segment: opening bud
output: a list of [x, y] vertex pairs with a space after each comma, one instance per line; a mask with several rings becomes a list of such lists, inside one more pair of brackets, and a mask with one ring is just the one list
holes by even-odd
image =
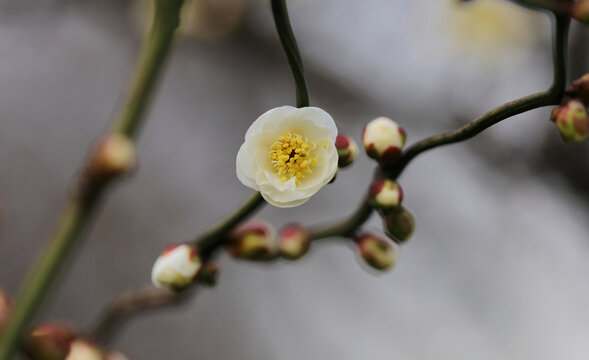
[[377, 209], [388, 210], [397, 207], [401, 204], [403, 197], [403, 193], [401, 188], [396, 181], [385, 179], [378, 179], [371, 184], [369, 191], [369, 199], [372, 206]]
[[124, 135], [119, 133], [110, 133], [98, 141], [90, 156], [90, 160], [89, 164], [88, 173], [91, 177], [105, 180], [120, 176], [131, 171], [136, 166], [136, 152], [134, 143], [131, 139]]
[[13, 311], [13, 307], [12, 300], [9, 294], [0, 289], [0, 335], [7, 323], [9, 317]]
[[589, 104], [589, 74], [585, 74], [580, 78], [574, 81], [571, 85], [567, 90], [567, 92], [571, 97], [580, 99], [585, 105]]
[[91, 342], [87, 340], [83, 339], [77, 339], [72, 341], [70, 345], [70, 349], [65, 360], [106, 360], [102, 352], [98, 346]]
[[158, 257], [154, 264], [152, 271], [152, 282], [155, 287], [162, 288], [168, 288], [175, 291], [181, 291], [191, 285], [196, 278], [201, 267], [201, 262], [195, 246], [188, 243], [171, 245]]
[[278, 246], [282, 257], [291, 260], [295, 260], [306, 254], [310, 246], [310, 240], [308, 232], [302, 225], [295, 223], [284, 225], [284, 227], [280, 230], [278, 237]]
[[572, 6], [571, 12], [571, 16], [578, 21], [585, 24], [589, 24], [589, 1], [587, 0], [580, 0], [575, 3]]
[[384, 226], [386, 230], [386, 234], [393, 240], [399, 243], [405, 243], [412, 235], [415, 228], [415, 220], [413, 215], [403, 206], [383, 212], [383, 218]]
[[359, 254], [368, 265], [377, 270], [383, 271], [391, 268], [396, 264], [397, 258], [397, 254], [394, 247], [387, 241], [379, 237], [372, 233], [364, 233], [357, 237], [356, 241], [358, 246]]
[[387, 117], [378, 117], [367, 124], [364, 129], [362, 137], [362, 142], [368, 156], [376, 160], [383, 166], [391, 165], [399, 159], [402, 153], [403, 146], [405, 145], [406, 133], [404, 129], [399, 126], [396, 122]]
[[24, 343], [24, 353], [32, 360], [62, 360], [67, 356], [70, 349], [70, 343], [75, 339], [75, 332], [70, 325], [62, 323], [46, 323], [38, 326], [34, 329]]
[[338, 133], [335, 144], [337, 151], [339, 159], [338, 160], [338, 167], [343, 168], [351, 165], [357, 156], [358, 152], [358, 147], [355, 141], [351, 138], [345, 135], [339, 134]]
[[199, 273], [198, 278], [198, 282], [206, 286], [212, 287], [216, 285], [219, 272], [219, 267], [216, 263], [208, 262], [204, 264]]
[[583, 103], [577, 99], [573, 99], [564, 105], [553, 110], [551, 118], [556, 124], [561, 137], [565, 143], [570, 144], [579, 143], [585, 140], [589, 135], [589, 118], [587, 112]]
[[256, 220], [246, 222], [238, 226], [232, 233], [229, 238], [228, 251], [233, 257], [238, 258], [255, 261], [265, 261], [273, 259], [277, 253], [275, 245], [273, 242], [273, 232], [271, 227], [267, 222]]

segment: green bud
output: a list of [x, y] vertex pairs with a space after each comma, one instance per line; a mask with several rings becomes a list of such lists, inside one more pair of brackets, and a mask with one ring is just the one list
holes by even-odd
[[415, 226], [415, 221], [413, 216], [405, 207], [400, 207], [383, 212], [383, 220], [387, 235], [393, 240], [399, 243], [404, 243], [412, 236]]
[[204, 264], [200, 271], [198, 275], [198, 281], [202, 284], [206, 286], [212, 287], [216, 285], [219, 272], [219, 266], [215, 263], [209, 262]]
[[282, 228], [277, 238], [278, 240], [278, 246], [282, 257], [290, 260], [294, 260], [299, 258], [306, 254], [310, 245], [309, 235], [306, 229], [299, 224], [293, 223], [287, 225]]
[[568, 144], [580, 143], [589, 137], [589, 118], [586, 109], [582, 102], [576, 99], [574, 99], [552, 112], [552, 119], [556, 124], [562, 139]]
[[249, 221], [242, 224], [235, 229], [230, 236], [227, 249], [230, 254], [236, 258], [238, 258], [255, 261], [267, 261], [273, 259], [276, 255], [277, 251], [273, 241], [272, 228], [268, 223], [261, 221]]
[[397, 258], [397, 254], [394, 247], [390, 243], [371, 233], [366, 233], [357, 237], [356, 241], [358, 246], [359, 253], [362, 258], [368, 265], [377, 270], [383, 271], [391, 268], [396, 264]]

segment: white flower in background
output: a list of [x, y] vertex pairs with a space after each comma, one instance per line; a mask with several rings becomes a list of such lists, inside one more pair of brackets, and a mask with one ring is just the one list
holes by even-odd
[[335, 144], [337, 129], [333, 118], [322, 109], [315, 107], [296, 108], [291, 106], [284, 106], [269, 110], [258, 118], [250, 127], [245, 136], [245, 141], [238, 153], [236, 161], [236, 172], [239, 179], [244, 185], [260, 192], [266, 201], [277, 207], [293, 207], [304, 203], [322, 187], [332, 179], [336, 172], [338, 164], [338, 156]]
[[176, 291], [180, 291], [189, 286], [195, 279], [201, 267], [201, 262], [199, 258], [195, 247], [190, 244], [177, 244], [169, 247], [160, 255], [154, 264], [152, 271], [152, 282], [155, 287], [162, 288], [169, 288]]

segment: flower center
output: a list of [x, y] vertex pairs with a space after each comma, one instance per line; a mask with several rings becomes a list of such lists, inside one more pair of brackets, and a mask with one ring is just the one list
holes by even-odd
[[272, 164], [274, 168], [281, 177], [280, 181], [285, 182], [295, 176], [295, 181], [298, 186], [307, 174], [312, 172], [312, 166], [318, 163], [318, 159], [310, 154], [316, 147], [315, 143], [305, 138], [298, 134], [294, 134], [290, 132], [278, 138], [270, 147], [269, 155]]

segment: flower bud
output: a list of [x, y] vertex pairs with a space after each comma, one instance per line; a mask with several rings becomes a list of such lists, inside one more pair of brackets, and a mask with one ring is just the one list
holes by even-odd
[[182, 244], [176, 244], [168, 247], [158, 258], [155, 262], [152, 271], [152, 282], [156, 288], [168, 288], [175, 291], [179, 291], [183, 290], [193, 283], [201, 267], [201, 263], [195, 246], [191, 244], [186, 243]]
[[403, 198], [403, 193], [401, 188], [396, 181], [386, 179], [378, 179], [371, 184], [369, 191], [369, 200], [374, 208], [385, 210], [394, 208], [399, 206]]
[[585, 105], [589, 105], [589, 74], [585, 74], [580, 78], [574, 81], [571, 85], [567, 90], [567, 93], [572, 97], [580, 99]]
[[65, 358], [70, 350], [70, 344], [75, 337], [75, 332], [71, 326], [63, 323], [48, 323], [37, 326], [26, 340], [23, 349], [28, 358], [32, 360], [61, 360]]
[[556, 124], [562, 139], [568, 144], [579, 143], [585, 140], [589, 135], [589, 118], [584, 105], [579, 100], [573, 99], [564, 105], [554, 110], [551, 118]]
[[356, 239], [360, 255], [366, 263], [375, 269], [384, 271], [394, 266], [397, 259], [397, 254], [393, 246], [388, 242], [371, 233], [366, 233], [361, 235]]
[[70, 349], [65, 360], [105, 360], [104, 356], [100, 349], [94, 344], [86, 340], [82, 339], [77, 339], [72, 341], [70, 345]]
[[310, 240], [308, 232], [304, 227], [299, 224], [294, 223], [286, 225], [282, 228], [278, 236], [278, 247], [283, 258], [294, 260], [299, 258], [306, 254], [310, 246]]
[[89, 163], [88, 173], [91, 177], [101, 179], [110, 179], [127, 173], [135, 167], [136, 163], [136, 152], [134, 143], [131, 139], [124, 135], [119, 133], [112, 133], [107, 135], [98, 141], [91, 155]]
[[199, 273], [198, 278], [198, 282], [206, 286], [212, 287], [216, 285], [219, 272], [219, 267], [216, 263], [208, 262], [204, 264]]
[[255, 221], [249, 221], [242, 224], [235, 229], [230, 236], [228, 248], [229, 253], [236, 258], [258, 261], [264, 261], [272, 259], [276, 254], [276, 249], [272, 239], [272, 228], [268, 223], [259, 220]]
[[336, 138], [335, 146], [336, 146], [339, 159], [338, 160], [338, 167], [343, 168], [348, 166], [352, 164], [356, 157], [358, 153], [358, 147], [355, 141], [351, 138], [345, 135], [339, 134]]
[[403, 243], [409, 239], [412, 235], [415, 227], [415, 223], [414, 216], [403, 206], [383, 212], [383, 218], [384, 226], [386, 230], [386, 234], [393, 240], [399, 243]]
[[378, 117], [367, 124], [364, 129], [362, 137], [363, 145], [369, 157], [374, 159], [384, 166], [390, 165], [399, 159], [402, 153], [402, 149], [405, 143], [406, 137], [406, 131], [395, 122], [389, 118], [385, 117]]
[[589, 0], [580, 0], [573, 4], [572, 7], [571, 12], [571, 16], [578, 21], [583, 23], [585, 24], [589, 24]]
[[11, 297], [5, 292], [0, 289], [0, 334], [1, 334], [8, 321], [8, 319], [11, 314], [13, 310], [13, 306]]

